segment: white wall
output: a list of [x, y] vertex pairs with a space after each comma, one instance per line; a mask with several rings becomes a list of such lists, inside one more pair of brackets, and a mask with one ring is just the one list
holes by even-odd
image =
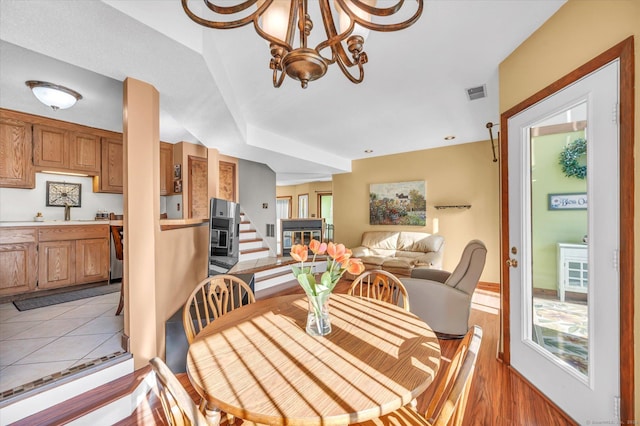
[[240, 159], [238, 164], [239, 188], [239, 202], [242, 210], [255, 228], [259, 236], [269, 246], [271, 253], [271, 257], [275, 255], [277, 247], [276, 237], [266, 237], [266, 224], [276, 224], [276, 185], [275, 172], [264, 164]]
[[161, 213], [167, 213], [169, 219], [182, 219], [182, 213], [183, 207], [182, 202], [183, 198], [181, 194], [177, 194], [179, 195], [164, 196], [160, 198], [163, 199], [164, 203], [161, 202]]
[[92, 220], [100, 209], [122, 215], [123, 209], [123, 194], [115, 194], [93, 193], [92, 177], [85, 177], [40, 173], [36, 173], [36, 189], [24, 189], [0, 188], [0, 221], [32, 221], [37, 212], [42, 212], [46, 220], [64, 220], [64, 207], [46, 207], [46, 181], [56, 182], [81, 183], [81, 208], [71, 208], [71, 220]]

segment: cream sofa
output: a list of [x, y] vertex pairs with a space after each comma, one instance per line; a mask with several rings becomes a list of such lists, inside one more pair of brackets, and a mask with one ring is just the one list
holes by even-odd
[[380, 269], [387, 271], [395, 275], [410, 276], [413, 268], [429, 268], [442, 269], [444, 238], [440, 235], [421, 232], [395, 231], [368, 231], [363, 233], [360, 246], [352, 248], [353, 256], [362, 260], [367, 270]]

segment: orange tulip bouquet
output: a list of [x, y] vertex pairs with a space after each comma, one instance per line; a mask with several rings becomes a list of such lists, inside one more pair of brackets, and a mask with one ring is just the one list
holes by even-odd
[[[298, 282], [304, 290], [309, 301], [309, 311], [306, 330], [309, 335], [322, 336], [331, 333], [331, 326], [328, 313], [328, 301], [331, 293], [342, 276], [347, 271], [354, 275], [358, 275], [364, 271], [364, 266], [360, 259], [351, 258], [352, 252], [342, 244], [322, 243], [316, 240], [311, 240], [309, 246], [303, 245], [292, 245], [290, 255], [293, 259], [300, 262], [300, 266], [292, 265], [292, 271]], [[320, 282], [316, 281], [316, 277], [312, 270], [312, 266], [305, 266], [304, 262], [308, 261], [309, 249], [313, 254], [312, 263], [315, 263], [316, 256], [326, 254], [331, 258], [327, 262], [327, 269], [320, 277]]]

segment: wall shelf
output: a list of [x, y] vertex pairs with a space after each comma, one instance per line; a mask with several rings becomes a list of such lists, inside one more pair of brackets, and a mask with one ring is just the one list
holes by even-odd
[[438, 210], [449, 209], [470, 209], [471, 207], [471, 205], [435, 205], [434, 208]]

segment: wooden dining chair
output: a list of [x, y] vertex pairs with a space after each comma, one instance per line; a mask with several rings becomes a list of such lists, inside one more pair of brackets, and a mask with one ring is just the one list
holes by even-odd
[[[124, 239], [123, 234], [123, 225], [111, 225], [110, 230], [113, 240], [116, 259], [123, 261], [123, 249], [124, 251], [123, 242]], [[123, 277], [121, 284], [119, 303], [115, 315], [120, 315], [124, 306], [124, 279]], [[110, 220], [122, 220], [124, 215], [117, 215], [112, 212], [109, 215]], [[111, 284], [111, 275], [109, 279], [109, 284]]]
[[397, 277], [390, 273], [382, 270], [370, 270], [364, 272], [355, 279], [346, 294], [359, 297], [379, 300], [400, 306], [409, 311], [410, 307], [407, 292], [403, 284]]
[[215, 319], [239, 307], [255, 302], [255, 296], [249, 285], [241, 279], [233, 275], [224, 274], [211, 276], [200, 282], [192, 292], [187, 300], [183, 309], [183, 323], [188, 342], [192, 343], [197, 334]]
[[429, 403], [425, 415], [419, 414], [412, 405], [408, 405], [384, 416], [369, 421], [353, 424], [359, 426], [385, 426], [389, 425], [402, 426], [461, 426], [463, 420], [482, 337], [482, 329], [478, 326], [472, 326], [462, 340], [452, 358], [450, 364], [436, 388], [433, 397]]
[[156, 384], [159, 398], [166, 418], [169, 424], [175, 426], [207, 426], [210, 424], [180, 382], [165, 363], [160, 358], [156, 357], [150, 360], [150, 364], [155, 374]]

